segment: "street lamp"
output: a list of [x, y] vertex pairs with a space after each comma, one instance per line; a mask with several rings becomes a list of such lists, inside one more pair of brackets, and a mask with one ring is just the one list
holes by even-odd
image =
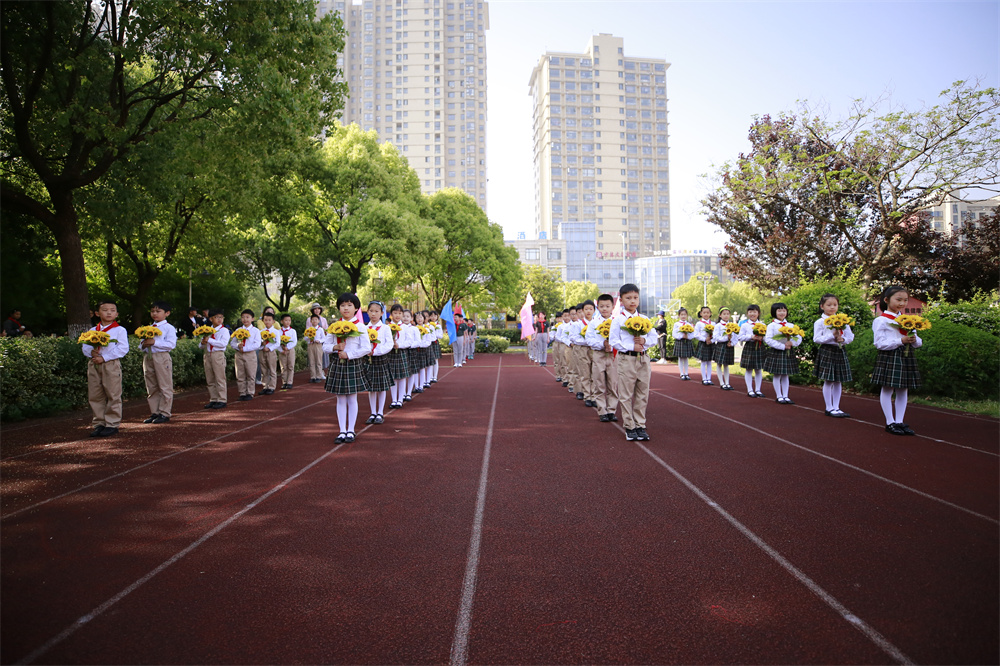
[[703, 298], [702, 305], [703, 307], [707, 305], [707, 283], [711, 282], [714, 278], [713, 274], [708, 273], [704, 274], [700, 274], [696, 276], [697, 280], [702, 283], [703, 287]]

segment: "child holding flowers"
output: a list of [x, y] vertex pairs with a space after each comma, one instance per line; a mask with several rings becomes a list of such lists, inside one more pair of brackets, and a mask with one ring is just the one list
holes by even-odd
[[886, 288], [880, 298], [881, 315], [873, 321], [874, 344], [878, 352], [874, 370], [872, 374], [872, 383], [881, 386], [880, 401], [886, 420], [886, 431], [894, 435], [916, 435], [904, 421], [909, 389], [919, 387], [921, 382], [918, 367], [912, 350], [922, 346], [922, 342], [916, 331], [930, 329], [930, 323], [920, 316], [901, 314], [908, 302], [908, 293], [903, 286], [894, 285]]
[[815, 375], [824, 382], [822, 391], [826, 405], [825, 414], [835, 418], [849, 418], [849, 415], [840, 409], [840, 399], [842, 391], [842, 382], [851, 381], [852, 376], [848, 358], [843, 347], [855, 339], [851, 326], [854, 322], [847, 314], [838, 314], [839, 300], [835, 294], [827, 293], [820, 297], [819, 307], [822, 314], [814, 323], [814, 341], [818, 346], [815, 367]]
[[83, 344], [81, 348], [84, 356], [89, 359], [87, 375], [88, 383], [88, 400], [93, 413], [91, 437], [108, 437], [117, 434], [122, 416], [122, 373], [120, 360], [129, 350], [127, 332], [115, 321], [118, 315], [117, 306], [113, 301], [102, 301], [98, 308], [99, 322], [95, 327], [83, 333], [77, 341]]
[[798, 372], [798, 360], [791, 348], [801, 345], [803, 332], [800, 328], [786, 321], [788, 310], [786, 305], [780, 301], [771, 305], [772, 321], [767, 327], [764, 339], [765, 343], [768, 347], [764, 362], [764, 370], [773, 374], [773, 383], [776, 393], [776, 401], [780, 404], [795, 404], [788, 398], [789, 382], [789, 376]]
[[586, 341], [586, 334], [596, 309], [595, 303], [588, 299], [581, 304], [577, 306], [578, 321], [573, 324], [570, 330], [570, 338], [572, 345], [573, 360], [577, 383], [576, 399], [584, 401], [584, 405], [589, 407], [597, 405], [592, 400], [593, 392], [591, 372], [592, 360], [592, 350]]
[[398, 302], [390, 308], [390, 320], [389, 327], [393, 341], [393, 348], [389, 355], [389, 367], [394, 383], [390, 388], [391, 408], [402, 408], [406, 393], [406, 386], [409, 375], [408, 367], [409, 363], [407, 356], [410, 343], [409, 338], [404, 331], [403, 317], [404, 309]]
[[751, 304], [747, 309], [747, 321], [742, 324], [738, 340], [744, 344], [741, 353], [741, 366], [745, 371], [745, 380], [748, 396], [752, 398], [765, 397], [762, 391], [763, 371], [766, 349], [763, 343], [767, 328], [763, 322], [759, 321], [760, 313], [760, 306]]
[[219, 409], [227, 407], [227, 397], [225, 349], [229, 345], [230, 334], [224, 325], [224, 312], [220, 309], [211, 309], [208, 313], [208, 319], [211, 325], [202, 325], [193, 331], [193, 336], [202, 338], [200, 344], [204, 351], [203, 363], [210, 400], [203, 408], [210, 409]]
[[649, 441], [649, 436], [645, 429], [645, 425], [651, 372], [651, 367], [646, 350], [656, 344], [657, 338], [652, 322], [637, 311], [640, 299], [639, 288], [633, 284], [624, 284], [619, 291], [622, 311], [613, 317], [609, 339], [610, 345], [617, 351], [616, 360], [618, 375], [618, 396], [622, 410], [623, 422], [626, 432], [626, 440]]
[[379, 301], [371, 301], [368, 307], [368, 312], [370, 320], [368, 331], [369, 340], [372, 345], [372, 351], [367, 358], [366, 367], [370, 407], [371, 413], [365, 424], [381, 424], [385, 421], [383, 412], [387, 393], [395, 384], [390, 370], [390, 354], [393, 350], [394, 341], [390, 326], [383, 323], [384, 305]]
[[695, 325], [694, 337], [699, 341], [695, 356], [700, 360], [702, 384], [708, 386], [714, 385], [711, 379], [711, 366], [714, 354], [713, 341], [715, 327], [711, 320], [712, 310], [707, 306], [703, 306], [699, 311], [699, 320]]
[[337, 301], [337, 307], [341, 315], [341, 319], [332, 323], [328, 329], [329, 336], [324, 344], [324, 351], [334, 354], [324, 390], [337, 395], [337, 410], [339, 434], [335, 440], [337, 444], [354, 442], [356, 437], [354, 430], [358, 413], [357, 392], [368, 389], [362, 359], [373, 349], [360, 313], [360, 300], [356, 295], [349, 293], [342, 293]]
[[311, 315], [309, 319], [309, 324], [303, 334], [306, 339], [307, 353], [310, 376], [310, 383], [324, 382], [323, 361], [323, 343], [325, 339], [325, 327], [322, 326], [322, 321], [320, 315]]
[[282, 390], [288, 390], [293, 388], [293, 384], [296, 353], [296, 345], [298, 341], [297, 333], [291, 324], [291, 316], [284, 312], [280, 318], [281, 325], [279, 343], [279, 350], [280, 372], [282, 379]]
[[444, 334], [443, 327], [440, 321], [439, 315], [436, 310], [431, 310], [428, 314], [430, 324], [433, 328], [434, 335], [431, 346], [431, 355], [433, 363], [429, 371], [430, 378], [428, 383], [433, 384], [438, 382], [439, 366], [439, 362], [442, 357], [440, 342]]
[[673, 325], [672, 334], [675, 341], [674, 346], [674, 353], [678, 359], [680, 379], [686, 381], [691, 380], [688, 372], [689, 358], [695, 355], [692, 341], [692, 336], [695, 330], [694, 326], [688, 322], [688, 311], [683, 307], [678, 310], [678, 321]]
[[274, 393], [277, 385], [277, 352], [281, 345], [280, 338], [281, 332], [275, 325], [273, 312], [265, 311], [262, 315], [261, 322], [263, 327], [260, 333], [261, 339], [261, 352], [259, 356], [261, 368], [261, 378], [263, 386], [260, 395], [270, 395]]
[[733, 390], [729, 383], [730, 367], [734, 362], [734, 345], [736, 340], [735, 335], [739, 333], [740, 328], [735, 322], [731, 322], [731, 311], [727, 308], [720, 308], [719, 319], [715, 326], [713, 341], [714, 350], [713, 359], [717, 366], [721, 389], [729, 391]]
[[255, 388], [255, 378], [257, 370], [257, 351], [261, 345], [261, 335], [259, 329], [253, 325], [255, 316], [253, 310], [246, 309], [241, 312], [241, 326], [234, 331], [230, 338], [230, 346], [236, 350], [234, 361], [240, 401], [247, 401], [252, 400]]
[[597, 311], [586, 332], [585, 339], [591, 350], [591, 386], [593, 394], [593, 402], [597, 408], [600, 422], [618, 421], [615, 415], [618, 404], [617, 382], [618, 378], [614, 358], [609, 340], [612, 323], [612, 312], [614, 308], [614, 298], [609, 294], [601, 294], [597, 300]]
[[169, 422], [172, 412], [173, 392], [172, 359], [169, 352], [177, 346], [177, 330], [165, 320], [170, 315], [171, 305], [164, 301], [156, 301], [151, 305], [150, 315], [153, 322], [150, 326], [140, 327], [135, 333], [142, 338], [140, 346], [143, 355], [143, 373], [151, 415], [145, 419], [144, 423], [159, 424]]

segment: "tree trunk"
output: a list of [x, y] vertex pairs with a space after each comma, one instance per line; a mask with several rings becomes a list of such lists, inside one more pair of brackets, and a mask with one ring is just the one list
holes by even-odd
[[51, 224], [47, 223], [55, 237], [59, 253], [62, 274], [68, 333], [73, 340], [81, 333], [91, 327], [90, 308], [83, 251], [79, 231], [77, 214], [74, 207], [72, 193], [67, 192], [58, 199], [53, 198], [56, 208]]
[[[131, 322], [124, 322], [130, 325], [130, 330], [141, 325], [144, 320], [151, 305], [150, 295], [159, 273], [158, 271], [150, 271], [141, 275], [137, 281], [135, 295], [130, 299], [131, 311]], [[178, 304], [171, 304], [176, 308]], [[184, 310], [186, 313], [186, 306]]]

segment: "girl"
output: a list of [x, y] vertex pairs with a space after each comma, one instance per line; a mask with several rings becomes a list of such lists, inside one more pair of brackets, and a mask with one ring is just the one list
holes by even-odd
[[413, 346], [414, 352], [414, 365], [411, 377], [411, 393], [422, 393], [429, 385], [426, 380], [429, 361], [431, 340], [429, 331], [422, 334], [417, 327], [426, 325], [425, 314], [421, 311], [414, 313], [414, 331], [417, 339]]
[[849, 324], [842, 329], [833, 329], [826, 325], [827, 318], [837, 313], [839, 306], [839, 300], [835, 294], [827, 293], [820, 298], [820, 310], [822, 314], [814, 323], [814, 341], [819, 347], [816, 358], [815, 375], [824, 382], [822, 391], [826, 405], [825, 415], [837, 418], [849, 418], [849, 415], [840, 409], [840, 400], [842, 389], [842, 382], [851, 381], [852, 377], [849, 363], [843, 346], [854, 340], [854, 335]]
[[429, 318], [431, 323], [434, 327], [434, 336], [432, 340], [431, 348], [433, 364], [430, 369], [430, 375], [429, 384], [438, 383], [439, 361], [442, 356], [440, 342], [444, 334], [443, 327], [439, 319], [439, 314], [432, 309], [429, 313]]
[[798, 372], [798, 360], [791, 349], [800, 345], [802, 341], [802, 337], [797, 335], [786, 338], [775, 339], [775, 336], [782, 336], [779, 330], [782, 326], [791, 325], [786, 320], [788, 310], [784, 303], [778, 302], [771, 306], [772, 323], [768, 324], [764, 340], [768, 347], [763, 366], [763, 370], [773, 374], [773, 383], [776, 393], [776, 401], [780, 404], [795, 404], [788, 398], [789, 382], [789, 376]]
[[390, 353], [393, 349], [393, 338], [390, 327], [383, 322], [384, 306], [380, 301], [372, 301], [367, 308], [370, 320], [369, 329], [376, 331], [377, 341], [367, 359], [366, 368], [371, 416], [366, 420], [366, 424], [382, 424], [384, 420], [383, 411], [387, 392], [394, 384], [390, 368]]
[[[915, 332], [905, 335], [890, 324], [904, 310], [908, 301], [908, 293], [904, 287], [897, 285], [886, 287], [880, 298], [881, 315], [873, 321], [874, 344], [878, 352], [871, 383], [881, 386], [880, 402], [886, 419], [886, 431], [895, 435], [915, 435], [914, 431], [903, 421], [907, 404], [909, 388], [917, 388], [921, 385], [920, 376], [913, 350], [922, 346], [922, 342]], [[895, 418], [893, 414], [892, 394], [895, 389]]]
[[413, 313], [409, 310], [403, 310], [402, 329], [400, 337], [406, 336], [407, 356], [407, 377], [404, 384], [405, 388], [403, 402], [412, 402], [412, 396], [419, 371], [420, 355], [419, 340], [420, 334], [414, 323]]
[[403, 317], [404, 310], [400, 304], [394, 304], [390, 310], [391, 324], [398, 326], [402, 329], [397, 333], [392, 333], [393, 341], [393, 348], [389, 355], [390, 371], [394, 383], [390, 388], [392, 402], [390, 408], [401, 408], [406, 394], [406, 384], [409, 376], [408, 367], [409, 363], [408, 358], [409, 337], [404, 334]]
[[711, 379], [711, 365], [714, 351], [712, 341], [713, 331], [706, 330], [706, 326], [713, 326], [711, 322], [711, 309], [707, 306], [703, 306], [699, 311], [699, 320], [695, 325], [694, 337], [700, 342], [696, 351], [695, 355], [701, 362], [701, 368], [702, 384], [708, 386], [714, 385]]
[[672, 329], [672, 336], [675, 340], [674, 347], [674, 352], [678, 359], [680, 379], [686, 381], [690, 380], [688, 373], [689, 358], [694, 355], [694, 348], [691, 339], [692, 333], [681, 333], [679, 329], [683, 325], [688, 324], [688, 311], [683, 307], [678, 310], [678, 321], [674, 325]]
[[344, 292], [337, 300], [337, 307], [341, 315], [341, 320], [354, 323], [361, 335], [352, 337], [338, 338], [330, 333], [324, 344], [324, 351], [336, 357], [331, 359], [329, 372], [325, 386], [325, 390], [337, 395], [337, 408], [339, 435], [335, 440], [336, 444], [353, 442], [356, 436], [354, 432], [358, 411], [357, 392], [368, 389], [362, 359], [373, 349], [360, 313], [360, 301], [356, 295]]
[[765, 397], [762, 391], [763, 369], [766, 352], [766, 347], [762, 344], [765, 336], [754, 333], [754, 325], [758, 323], [761, 308], [757, 305], [750, 305], [747, 310], [747, 321], [743, 323], [737, 341], [744, 343], [741, 353], [741, 366], [745, 371], [745, 379], [748, 395], [752, 398]]
[[717, 365], [721, 389], [728, 391], [733, 390], [729, 383], [730, 367], [734, 362], [734, 347], [735, 339], [732, 334], [725, 334], [725, 328], [731, 318], [731, 311], [727, 308], [721, 308], [719, 314], [719, 319], [715, 326], [713, 337], [714, 348], [713, 359]]

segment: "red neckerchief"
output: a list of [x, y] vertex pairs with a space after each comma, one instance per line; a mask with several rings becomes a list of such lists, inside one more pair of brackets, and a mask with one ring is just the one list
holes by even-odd
[[711, 324], [711, 321], [709, 320], [700, 319], [699, 321], [703, 324], [706, 325]]
[[891, 320], [895, 320], [897, 316], [886, 312], [883, 312], [880, 316], [885, 317]]
[[17, 320], [12, 317], [8, 317], [8, 320], [13, 321], [18, 327], [19, 330], [21, 326], [18, 320]]
[[788, 322], [784, 321], [780, 321], [776, 319], [774, 319], [772, 323], [778, 323], [780, 327], [781, 326], [786, 326]]
[[110, 330], [119, 326], [118, 322], [113, 322], [106, 328], [102, 328], [100, 322], [95, 326], [95, 330], [101, 332], [105, 332]]
[[216, 336], [219, 331], [220, 329], [221, 331], [222, 326], [221, 326], [215, 330], [211, 337], [213, 340], [216, 339]]

